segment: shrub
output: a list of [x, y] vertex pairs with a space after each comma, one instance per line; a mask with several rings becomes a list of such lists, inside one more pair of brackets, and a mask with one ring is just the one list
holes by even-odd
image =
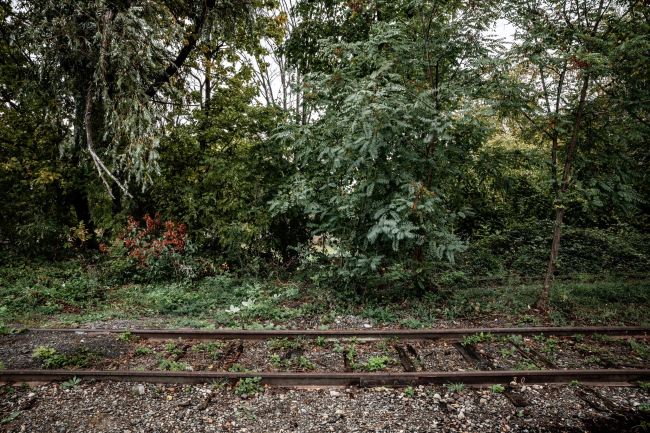
[[153, 218], [148, 215], [144, 216], [144, 227], [131, 216], [127, 217], [127, 225], [117, 237], [110, 246], [100, 244], [99, 249], [108, 257], [112, 273], [126, 277], [130, 275], [144, 275], [147, 279], [160, 280], [175, 277], [193, 276], [193, 267], [186, 264], [184, 258], [185, 254], [195, 251], [189, 242], [186, 225], [180, 222], [175, 223], [171, 221], [163, 223], [157, 213]]

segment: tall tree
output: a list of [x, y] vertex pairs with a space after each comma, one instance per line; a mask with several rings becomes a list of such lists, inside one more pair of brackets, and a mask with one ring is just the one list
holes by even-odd
[[97, 0], [86, 2], [75, 0], [38, 0], [20, 2], [19, 6], [27, 23], [23, 37], [31, 43], [30, 51], [39, 67], [42, 86], [57, 98], [60, 108], [59, 115], [63, 123], [71, 126], [67, 146], [82, 148], [95, 168], [109, 195], [115, 198], [110, 183], [116, 184], [127, 196], [132, 195], [127, 186], [130, 180], [142, 186], [152, 182], [152, 176], [158, 172], [157, 160], [158, 133], [165, 106], [158, 103], [171, 88], [166, 86], [176, 75], [200, 40], [209, 36], [213, 21], [220, 19], [231, 32], [242, 21], [249, 21], [256, 5], [251, 2], [209, 1], [187, 4], [180, 2], [119, 1]]
[[60, 253], [69, 233], [67, 228], [82, 220], [87, 222], [90, 210], [83, 198], [86, 192], [77, 180], [84, 175], [84, 168], [77, 165], [78, 154], [72, 152], [64, 157], [60, 156], [59, 145], [64, 135], [65, 126], [56, 121], [56, 105], [49, 94], [38, 87], [37, 66], [22, 45], [22, 41], [13, 37], [25, 30], [20, 11], [16, 11], [9, 2], [1, 2], [0, 7], [0, 190], [0, 242], [16, 253], [28, 256], [43, 255], [52, 257]]
[[338, 36], [318, 43], [323, 45], [315, 57], [322, 69], [305, 76], [306, 100], [319, 115], [317, 119], [303, 126], [287, 125], [275, 137], [295, 152], [299, 170], [290, 186], [272, 205], [279, 213], [297, 204], [311, 217], [316, 232], [338, 240], [344, 272], [354, 274], [376, 268], [383, 258], [398, 255], [405, 247], [416, 263], [445, 254], [450, 260], [465, 247], [453, 233], [454, 220], [465, 215], [449, 198], [454, 188], [452, 179], [463, 166], [473, 162], [472, 153], [487, 137], [488, 128], [481, 120], [484, 99], [490, 96], [489, 82], [481, 80], [490, 62], [489, 54], [496, 44], [480, 39], [491, 18], [490, 5], [477, 6], [474, 2], [452, 1], [421, 2], [407, 1], [374, 4], [350, 3], [348, 7], [356, 14], [383, 18], [372, 22], [367, 37], [353, 42], [339, 42]]
[[[611, 79], [612, 63], [609, 51], [615, 47], [612, 24], [630, 19], [634, 6], [626, 2], [607, 2], [600, 0], [585, 0], [575, 1], [555, 0], [542, 1], [514, 0], [507, 5], [509, 20], [516, 26], [515, 42], [509, 58], [497, 72], [503, 80], [513, 76], [514, 81], [504, 85], [502, 106], [506, 108], [529, 138], [537, 139], [549, 148], [549, 163], [555, 200], [556, 217], [549, 262], [538, 306], [545, 308], [558, 258], [562, 228], [566, 207], [571, 200], [588, 195], [588, 181], [597, 177], [597, 170], [588, 171], [588, 161], [598, 149], [596, 137], [589, 137], [585, 125], [588, 117], [593, 118], [599, 110], [606, 109], [597, 116], [610, 115], [609, 108], [599, 102], [600, 91], [596, 85], [599, 81]], [[635, 193], [619, 178], [619, 196], [624, 200], [635, 200]], [[606, 153], [609, 161], [621, 147], [612, 147]], [[510, 65], [512, 69], [506, 72], [506, 65]], [[591, 134], [597, 130], [590, 128]]]

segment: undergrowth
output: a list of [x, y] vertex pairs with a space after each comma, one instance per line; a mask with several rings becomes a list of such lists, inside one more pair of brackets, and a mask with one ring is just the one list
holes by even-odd
[[[624, 324], [650, 325], [650, 279], [646, 235], [621, 233], [614, 230], [580, 230], [568, 228], [563, 238], [561, 258], [549, 300], [552, 315], [543, 318], [532, 310], [537, 300], [547, 257], [547, 226], [516, 227], [476, 240], [457, 263], [425, 262], [419, 271], [411, 263], [391, 262], [378, 269], [376, 275], [366, 275], [354, 281], [338, 277], [338, 264], [325, 256], [311, 256], [304, 266], [283, 269], [255, 260], [255, 273], [247, 268], [232, 270], [226, 266], [215, 268], [205, 276], [196, 269], [187, 277], [160, 279], [145, 276], [147, 271], [136, 266], [130, 269], [143, 272], [138, 278], [126, 281], [117, 278], [112, 257], [97, 259], [80, 258], [63, 262], [11, 261], [0, 267], [0, 323], [19, 322], [36, 326], [46, 322], [67, 326], [78, 323], [116, 318], [163, 318], [172, 326], [205, 328], [276, 329], [302, 317], [317, 318], [321, 329], [325, 329], [340, 316], [353, 315], [368, 319], [377, 325], [384, 324], [413, 329], [427, 328], [439, 320], [450, 321], [480, 319], [487, 317], [504, 318], [514, 326]], [[17, 332], [2, 326], [0, 333]], [[210, 267], [195, 256], [195, 262]], [[192, 251], [184, 249], [186, 258]]]

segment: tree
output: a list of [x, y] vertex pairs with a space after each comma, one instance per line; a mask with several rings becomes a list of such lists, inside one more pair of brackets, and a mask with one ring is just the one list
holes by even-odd
[[115, 183], [125, 195], [132, 196], [127, 187], [129, 180], [143, 186], [152, 182], [152, 176], [158, 173], [156, 162], [159, 137], [157, 133], [164, 114], [164, 105], [159, 104], [160, 90], [174, 78], [200, 40], [208, 36], [215, 20], [222, 20], [231, 29], [243, 20], [250, 20], [255, 5], [249, 2], [216, 2], [212, 0], [189, 5], [176, 2], [118, 1], [95, 0], [90, 2], [39, 0], [19, 3], [26, 23], [22, 36], [32, 44], [27, 48], [38, 64], [41, 85], [58, 100], [60, 123], [71, 125], [66, 146], [82, 148], [92, 162], [109, 195], [115, 198], [109, 180]]
[[[0, 187], [2, 191], [0, 198], [0, 244], [13, 252], [30, 256], [54, 256], [59, 255], [69, 233], [66, 226], [76, 225], [80, 220], [87, 220], [90, 210], [80, 199], [84, 193], [74, 181], [83, 175], [83, 169], [75, 164], [76, 155], [72, 154], [60, 158], [59, 145], [63, 137], [64, 126], [52, 120], [53, 111], [50, 96], [38, 89], [36, 67], [32, 60], [13, 40], [12, 36], [23, 31], [24, 22], [16, 18], [16, 12], [8, 2], [0, 3]], [[77, 214], [71, 212], [73, 207]]]
[[121, 207], [122, 197], [133, 197], [132, 183], [144, 187], [152, 184], [159, 171], [157, 162], [160, 130], [164, 125], [170, 97], [185, 85], [177, 74], [201, 40], [208, 39], [217, 26], [221, 32], [247, 31], [254, 21], [256, 10], [263, 2], [214, 1], [201, 2], [100, 0], [85, 2], [74, 0], [55, 1], [49, 0], [16, 1], [4, 22], [10, 22], [9, 46], [27, 60], [33, 71], [22, 83], [17, 93], [24, 95], [31, 92], [47, 101], [47, 119], [61, 136], [48, 153], [56, 152], [61, 149], [75, 169], [67, 184], [64, 202], [72, 202], [79, 219], [85, 221], [88, 232], [93, 233], [95, 228], [91, 211], [91, 199], [96, 181], [101, 180], [116, 209]]
[[489, 55], [497, 44], [480, 40], [491, 18], [490, 4], [481, 9], [472, 2], [441, 1], [433, 2], [410, 2], [369, 4], [354, 3], [349, 6], [356, 14], [382, 17], [372, 23], [367, 37], [354, 42], [339, 42], [338, 36], [319, 42], [318, 64], [324, 67], [304, 77], [306, 98], [312, 110], [320, 114], [317, 119], [305, 125], [286, 124], [274, 138], [294, 150], [298, 170], [291, 185], [272, 204], [278, 213], [298, 205], [311, 216], [314, 232], [338, 240], [343, 272], [353, 275], [375, 269], [382, 259], [396, 255], [404, 248], [409, 248], [416, 263], [421, 264], [425, 259], [446, 256], [450, 261], [465, 246], [453, 233], [454, 221], [466, 214], [449, 199], [454, 190], [453, 181], [458, 172], [474, 162], [472, 154], [487, 138], [489, 127], [481, 120], [487, 113], [484, 101], [491, 96], [490, 84], [482, 79], [491, 61]]
[[269, 12], [255, 21], [255, 32], [242, 26], [237, 32], [231, 32], [214, 22], [209, 34], [186, 59], [183, 70], [178, 73], [174, 82], [175, 92], [168, 100], [167, 123], [161, 135], [159, 164], [161, 171], [154, 184], [130, 203], [127, 209], [130, 214], [141, 216], [159, 212], [168, 219], [182, 220], [192, 228], [193, 239], [206, 255], [225, 256], [221, 260], [242, 265], [253, 257], [260, 256], [270, 260], [279, 259], [286, 264], [294, 253], [287, 247], [306, 240], [307, 232], [304, 228], [304, 216], [272, 218], [269, 214], [267, 202], [272, 198], [279, 184], [296, 169], [284, 156], [284, 149], [265, 140], [269, 131], [286, 116], [275, 104], [264, 105], [254, 102], [261, 92], [255, 81], [255, 71], [248, 61], [252, 58], [259, 58], [266, 53], [260, 39], [281, 36], [282, 23]]

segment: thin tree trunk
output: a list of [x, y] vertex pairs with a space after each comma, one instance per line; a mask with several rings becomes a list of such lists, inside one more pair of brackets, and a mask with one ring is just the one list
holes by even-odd
[[[212, 59], [212, 50], [205, 53], [206, 62], [205, 83], [204, 81], [205, 89], [205, 96], [202, 108], [204, 112], [204, 116], [199, 127], [200, 132], [199, 147], [204, 152], [207, 148], [207, 143], [205, 131], [207, 130], [208, 126], [209, 111], [211, 106], [211, 91], [212, 89], [210, 76], [211, 72], [210, 63]], [[200, 164], [201, 158], [196, 161]]]
[[[211, 80], [210, 76], [211, 70], [209, 66], [208, 66], [206, 70], [205, 92], [205, 111], [209, 113], [211, 102]], [[208, 56], [208, 61], [212, 60]]]
[[[558, 188], [556, 188], [556, 220], [549, 264], [543, 286], [537, 304], [539, 308], [544, 309], [548, 308], [546, 304], [549, 296], [552, 282], [552, 278], [556, 268], [556, 261], [558, 257], [560, 244], [562, 223], [564, 214], [564, 195], [568, 187], [568, 179], [577, 142], [580, 124], [584, 109], [587, 91], [589, 84], [589, 74], [585, 74], [580, 96], [578, 111], [574, 123], [573, 132], [566, 159], [561, 184], [558, 193]], [[556, 140], [554, 140], [553, 147], [553, 156], [555, 157], [557, 146]]]
[[543, 289], [538, 301], [538, 306], [544, 308], [546, 307], [546, 303], [549, 295], [553, 275], [556, 268], [556, 261], [559, 254], [559, 250], [563, 217], [564, 215], [564, 208], [561, 203], [557, 206], [556, 213], [556, 219], [549, 263], [544, 283]]

